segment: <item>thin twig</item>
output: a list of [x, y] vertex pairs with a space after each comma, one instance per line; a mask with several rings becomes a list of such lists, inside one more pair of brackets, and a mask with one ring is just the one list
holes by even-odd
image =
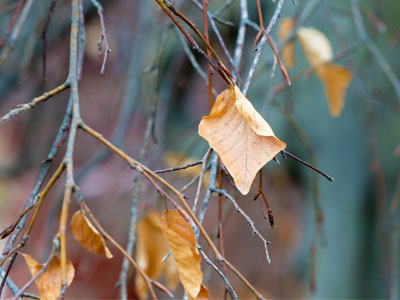
[[[237, 39], [236, 40], [236, 44], [234, 52], [234, 63], [235, 67], [239, 72], [240, 68], [240, 65], [243, 53], [244, 44], [246, 32], [246, 20], [248, 19], [248, 15], [247, 0], [240, 0], [240, 12], [241, 10], [240, 20]], [[240, 79], [238, 75], [236, 78], [234, 76], [234, 81], [238, 84], [240, 83]]]
[[9, 111], [7, 114], [0, 118], [0, 125], [8, 121], [12, 118], [18, 115], [23, 112], [33, 108], [38, 104], [42, 102], [47, 100], [52, 97], [69, 87], [69, 85], [68, 81], [67, 81], [52, 90], [48, 92], [46, 92], [42, 95], [33, 99], [28, 103], [20, 105], [16, 108]]
[[[226, 68], [217, 54], [198, 29], [196, 25], [195, 25], [188, 19], [178, 10], [173, 5], [170, 1], [167, 2], [168, 6], [161, 0], [156, 0], [156, 1], [179, 29], [185, 36], [192, 45], [195, 50], [196, 50], [206, 58], [208, 62], [221, 76], [228, 84], [232, 85], [231, 75], [228, 69]], [[197, 34], [216, 60], [218, 67], [210, 60], [205, 52], [199, 47], [195, 41], [187, 32], [174, 16], [173, 14], [177, 15], [180, 18]]]
[[164, 169], [162, 169], [154, 171], [154, 172], [158, 174], [162, 173], [173, 172], [186, 169], [192, 167], [202, 164], [202, 160], [187, 164], [186, 165], [173, 167]]
[[24, 216], [35, 206], [31, 205], [21, 213], [20, 213], [18, 217], [13, 223], [0, 233], [0, 239], [3, 239], [10, 235], [15, 229], [16, 227]]
[[[209, 11], [208, 10], [207, 14], [210, 19], [210, 22], [214, 22], [214, 23], [217, 22], [223, 25], [234, 27], [235, 25], [235, 24], [229, 21], [227, 21], [219, 17], [218, 17], [216, 12], [212, 13]], [[196, 0], [192, 0], [193, 3], [201, 10], [203, 10], [203, 6]], [[220, 8], [224, 9], [223, 7]], [[215, 22], [213, 21], [215, 20]]]
[[[206, 84], [208, 83], [208, 78], [204, 71], [202, 70], [200, 65], [197, 61], [195, 57], [188, 46], [184, 38], [179, 32], [177, 28], [174, 28], [179, 40], [180, 41], [184, 51], [196, 72], [202, 77]], [[216, 96], [218, 95], [215, 89], [213, 87], [213, 95]]]
[[5, 33], [4, 34], [0, 41], [0, 50], [2, 49], [10, 33], [13, 28], [14, 24], [20, 13], [21, 9], [25, 3], [27, 1], [25, 0], [20, 0], [20, 1], [17, 6], [11, 19]]
[[[248, 76], [242, 90], [242, 94], [246, 95], [250, 84], [254, 75], [255, 70], [260, 58], [262, 50], [267, 40], [266, 35], [264, 35], [259, 42], [256, 48], [257, 52], [253, 61], [251, 67], [249, 71]], [[284, 0], [279, 0], [274, 13], [266, 30], [265, 30], [267, 35], [271, 32], [272, 28], [276, 22], [281, 11], [284, 3]]]
[[[211, 12], [207, 11], [207, 13], [208, 19], [213, 30], [225, 54], [225, 55], [229, 62], [232, 67], [232, 73], [236, 76], [240, 75], [239, 74], [237, 69], [235, 66], [234, 61], [229, 51], [217, 26], [215, 20], [216, 22], [219, 18], [214, 16]], [[196, 0], [192, 0], [193, 3], [201, 10], [203, 10], [203, 5], [201, 4]]]
[[288, 156], [299, 162], [304, 165], [310, 168], [318, 173], [324, 177], [328, 180], [332, 182], [334, 181], [334, 178], [320, 170], [316, 167], [308, 163], [297, 157], [291, 153], [286, 150], [282, 150], [281, 152], [284, 157], [287, 156]]
[[68, 82], [70, 83], [72, 104], [72, 117], [66, 152], [63, 160], [66, 170], [66, 181], [64, 189], [64, 195], [62, 203], [58, 233], [60, 244], [60, 254], [61, 276], [62, 287], [61, 292], [62, 298], [64, 295], [68, 286], [67, 277], [67, 271], [66, 266], [67, 262], [66, 253], [66, 231], [69, 206], [71, 199], [71, 197], [76, 188], [73, 173], [73, 157], [76, 135], [78, 127], [81, 122], [79, 104], [78, 81], [78, 71], [79, 51], [78, 47], [79, 43], [80, 15], [80, 0], [73, 0], [71, 4], [71, 19], [70, 42], [70, 56]]
[[241, 209], [234, 198], [224, 190], [222, 189], [214, 188], [213, 187], [212, 192], [223, 195], [225, 197], [231, 201], [235, 208], [237, 212], [241, 214], [245, 219], [250, 226], [252, 230], [253, 235], [257, 235], [262, 242], [263, 242], [265, 249], [266, 258], [268, 263], [272, 262], [271, 261], [269, 255], [267, 245], [271, 243], [265, 239], [259, 232], [256, 228], [255, 225], [254, 221]]
[[208, 265], [209, 265], [220, 275], [223, 280], [228, 291], [232, 299], [237, 300], [239, 299], [236, 293], [228, 279], [224, 274], [210, 259], [198, 244], [197, 247], [200, 253], [203, 257]]
[[[156, 71], [154, 75], [154, 84], [153, 82], [154, 90], [151, 102], [149, 115], [141, 148], [139, 154], [138, 161], [143, 161], [147, 150], [155, 120], [155, 113], [158, 101], [158, 97], [157, 94], [159, 86], [159, 69], [162, 56], [167, 39], [167, 32], [164, 32], [154, 66]], [[141, 186], [141, 181], [142, 177], [140, 172], [137, 172], [134, 181], [134, 190], [130, 209], [131, 213], [130, 224], [128, 232], [128, 242], [126, 248], [126, 252], [131, 257], [136, 240], [137, 207], [139, 199]], [[129, 259], [124, 258], [118, 283], [120, 286], [120, 293], [121, 299], [127, 299], [127, 279], [129, 267]]]
[[19, 18], [15, 25], [13, 27], [10, 38], [9, 39], [5, 45], [1, 50], [0, 55], [0, 68], [3, 64], [7, 59], [9, 55], [12, 51], [14, 47], [14, 43], [15, 43], [24, 24], [34, 1], [35, 0], [27, 0], [27, 1], [23, 8]]
[[[216, 186], [215, 184], [217, 176], [218, 164], [218, 154], [215, 152], [213, 152], [210, 159], [210, 167], [211, 165], [209, 180], [208, 189], [207, 187], [206, 193], [204, 197], [203, 202], [198, 215], [198, 219], [200, 223], [201, 224], [203, 220], [208, 206], [209, 200], [211, 196], [212, 190]], [[198, 232], [196, 232], [196, 236], [198, 237]], [[194, 205], [193, 210], [195, 210], [195, 206]]]
[[103, 40], [105, 45], [105, 49], [103, 61], [100, 73], [104, 75], [105, 66], [107, 59], [108, 53], [111, 53], [112, 51], [109, 46], [109, 43], [107, 37], [107, 31], [105, 27], [104, 17], [103, 12], [103, 8], [101, 4], [96, 0], [91, 0], [92, 3], [96, 8], [99, 16], [101, 28], [101, 34], [98, 40], [98, 47], [99, 55], [101, 58], [102, 52], [102, 48]]
[[192, 211], [195, 215], [197, 209], [198, 201], [199, 201], [201, 188], [203, 184], [204, 176], [207, 169], [207, 163], [210, 156], [213, 150], [211, 149], [213, 148], [209, 148], [204, 156], [203, 155], [202, 162], [202, 168], [200, 174], [200, 176], [194, 200], [193, 209], [192, 207]]
[[[203, 26], [204, 36], [207, 43], [210, 43], [209, 35], [208, 30], [208, 20], [207, 16], [208, 8], [208, 0], [202, 0], [203, 2], [203, 8], [202, 6], [203, 14]], [[212, 76], [213, 74], [212, 67], [209, 63], [208, 66], [208, 91], [209, 107], [211, 111], [213, 104], [213, 93]], [[211, 53], [209, 49], [207, 47], [206, 52], [206, 53], [209, 59], [211, 60]]]
[[291, 85], [291, 81], [288, 72], [281, 59], [274, 43], [267, 32], [266, 31], [264, 27], [264, 23], [263, 21], [260, 0], [256, 0], [259, 17], [260, 27], [260, 31], [256, 38], [255, 45], [256, 45], [262, 32], [270, 45], [270, 46], [274, 53], [275, 57], [277, 60], [279, 64], [281, 72], [286, 81], [288, 85]]
[[46, 80], [46, 64], [47, 44], [47, 33], [52, 17], [54, 14], [56, 4], [57, 0], [52, 0], [50, 6], [49, 11], [46, 22], [41, 35], [41, 38], [43, 42], [42, 58], [43, 76], [42, 74], [43, 80]]
[[396, 93], [397, 99], [400, 104], [400, 81], [387, 61], [380, 51], [370, 38], [367, 33], [365, 28], [363, 22], [360, 9], [360, 4], [359, 0], [351, 0], [351, 8], [358, 35], [360, 39], [361, 39], [368, 50], [375, 59], [386, 75], [391, 83]]

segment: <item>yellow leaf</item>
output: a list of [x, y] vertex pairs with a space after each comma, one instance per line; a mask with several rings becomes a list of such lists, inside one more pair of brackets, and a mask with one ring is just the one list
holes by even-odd
[[[177, 266], [180, 280], [189, 299], [191, 300], [196, 299], [201, 291], [203, 276], [201, 269], [201, 258], [197, 248], [195, 235], [191, 226], [185, 218], [176, 210], [167, 210], [164, 214], [160, 224], [162, 229], [168, 240], [172, 254]], [[203, 292], [200, 296], [201, 296], [205, 293]]]
[[317, 67], [327, 62], [331, 61], [333, 57], [333, 53], [332, 48], [328, 39], [322, 32], [315, 28], [309, 27], [300, 27], [297, 32], [297, 37], [302, 48], [306, 56], [312, 67]]
[[252, 183], [258, 171], [278, 153], [286, 147], [285, 143], [276, 138], [270, 126], [254, 108], [251, 103], [241, 92], [237, 86], [234, 87], [230, 86], [218, 96], [209, 116], [203, 117], [199, 125], [199, 134], [208, 141], [210, 145], [218, 154], [232, 176], [236, 185], [241, 193], [245, 195], [249, 192]]
[[310, 64], [316, 71], [317, 76], [323, 83], [325, 88], [325, 92], [328, 102], [331, 115], [335, 117], [339, 116], [344, 106], [344, 101], [347, 88], [352, 78], [352, 74], [350, 70], [345, 67], [336, 65], [331, 62], [333, 55], [332, 48], [329, 41], [325, 35], [317, 29], [301, 27], [297, 32], [297, 36], [301, 46]]
[[[294, 67], [295, 63], [294, 41], [288, 41], [283, 47], [281, 53], [286, 67], [290, 69]], [[278, 39], [279, 41], [283, 41], [289, 37], [289, 36], [292, 32], [294, 25], [294, 20], [291, 18], [284, 18], [280, 23], [280, 25], [278, 35]]]
[[[137, 223], [137, 239], [136, 260], [140, 266], [150, 278], [156, 280], [160, 278], [162, 274], [168, 272], [167, 283], [168, 287], [172, 290], [176, 288], [177, 282], [173, 280], [173, 276], [177, 277], [177, 269], [174, 260], [171, 258], [162, 263], [162, 259], [169, 250], [168, 242], [160, 226], [161, 216], [157, 211], [151, 211]], [[135, 290], [140, 299], [148, 298], [147, 287], [142, 277], [139, 274], [136, 278]]]
[[104, 240], [98, 231], [89, 220], [85, 215], [83, 211], [79, 210], [73, 216], [71, 222], [71, 230], [75, 239], [88, 251], [98, 255], [105, 254], [108, 259], [112, 258], [113, 256], [109, 249], [107, 247]]
[[328, 100], [329, 107], [331, 115], [335, 117], [339, 116], [344, 106], [344, 101], [347, 88], [352, 78], [352, 74], [350, 70], [343, 66], [335, 65], [332, 63], [327, 63], [317, 69], [317, 75], [322, 82], [324, 83], [326, 96]]
[[[39, 290], [40, 295], [42, 300], [55, 300], [60, 296], [61, 292], [61, 270], [60, 259], [55, 255], [50, 262], [45, 272], [38, 277], [35, 282]], [[22, 254], [27, 264], [31, 274], [33, 276], [43, 268], [43, 264], [38, 264], [30, 255], [26, 254]], [[73, 280], [75, 271], [71, 261], [67, 261], [67, 282], [69, 286]]]

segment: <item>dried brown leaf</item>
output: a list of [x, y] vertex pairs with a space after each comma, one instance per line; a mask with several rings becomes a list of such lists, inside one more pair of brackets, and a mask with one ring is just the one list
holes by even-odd
[[[37, 286], [42, 300], [55, 300], [60, 296], [61, 292], [61, 268], [60, 259], [55, 255], [51, 260], [45, 272], [38, 277], [35, 281], [35, 283]], [[31, 274], [33, 276], [43, 268], [43, 265], [36, 262], [30, 255], [26, 254], [22, 254], [27, 264]], [[74, 277], [75, 272], [71, 261], [67, 261], [66, 269], [67, 273], [67, 281], [69, 287]]]
[[345, 95], [349, 84], [352, 78], [352, 73], [348, 68], [336, 65], [332, 63], [333, 53], [330, 43], [326, 36], [320, 31], [318, 29], [312, 28], [300, 27], [297, 33], [298, 39], [307, 59], [315, 70], [318, 77], [323, 83], [325, 88], [325, 92], [328, 102], [331, 115], [335, 117], [339, 116], [344, 106]]
[[[136, 260], [140, 266], [151, 279], [158, 280], [164, 272], [165, 273], [168, 287], [173, 290], [177, 285], [177, 281], [173, 279], [173, 277], [177, 278], [177, 269], [174, 260], [171, 258], [162, 263], [162, 259], [169, 250], [168, 242], [160, 226], [161, 216], [157, 211], [151, 211], [137, 223], [137, 241]], [[147, 298], [148, 294], [146, 283], [140, 275], [136, 277], [135, 290], [140, 299]]]
[[[281, 52], [284, 63], [285, 63], [286, 67], [290, 69], [294, 67], [295, 63], [295, 59], [294, 42], [292, 41], [288, 41], [282, 48]], [[278, 33], [278, 39], [279, 41], [283, 41], [289, 37], [292, 32], [294, 25], [294, 20], [291, 18], [284, 18], [280, 23], [280, 25]]]
[[189, 299], [196, 299], [199, 295], [203, 297], [204, 291], [200, 294], [202, 288], [203, 274], [201, 268], [201, 257], [196, 246], [196, 240], [194, 232], [188, 221], [176, 210], [169, 210], [164, 212], [164, 214], [160, 224], [163, 231], [166, 236], [178, 269], [179, 278]]
[[109, 249], [107, 247], [104, 240], [98, 231], [86, 216], [82, 210], [78, 210], [73, 216], [71, 222], [71, 230], [75, 239], [88, 251], [98, 255], [105, 254], [108, 259], [112, 258], [113, 256]]
[[209, 116], [203, 117], [199, 125], [199, 134], [208, 141], [210, 145], [218, 154], [232, 176], [237, 187], [242, 194], [247, 194], [256, 175], [259, 170], [278, 153], [286, 147], [285, 143], [276, 138], [270, 126], [254, 108], [251, 103], [241, 92], [237, 86], [233, 87], [231, 85], [218, 96]]

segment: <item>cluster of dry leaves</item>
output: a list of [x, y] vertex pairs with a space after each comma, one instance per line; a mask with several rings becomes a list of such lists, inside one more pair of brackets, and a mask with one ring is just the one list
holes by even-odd
[[[230, 86], [218, 96], [209, 116], [203, 117], [199, 127], [199, 134], [204, 137], [218, 154], [232, 176], [237, 187], [242, 194], [247, 194], [258, 171], [278, 153], [286, 147], [285, 143], [276, 138], [271, 128], [240, 91], [237, 86]], [[189, 299], [209, 299], [208, 290], [203, 283], [203, 273], [201, 269], [201, 257], [196, 245], [196, 238], [189, 217], [176, 210], [166, 210], [162, 218], [157, 211], [152, 211], [138, 223], [136, 259], [139, 265], [151, 279], [158, 279], [164, 275], [168, 287], [173, 291], [176, 287], [179, 279]], [[71, 230], [74, 237], [87, 251], [99, 255], [105, 255], [109, 260], [113, 257], [103, 237], [85, 214], [84, 210], [79, 210], [72, 216], [71, 225]], [[48, 300], [57, 298], [61, 292], [61, 267], [58, 256], [53, 256], [45, 271], [35, 281], [42, 298]], [[136, 276], [136, 294], [142, 299], [147, 297], [147, 287], [144, 281], [140, 276]], [[29, 255], [23, 254], [33, 277], [44, 266], [38, 263]], [[74, 274], [73, 264], [68, 260], [67, 268], [68, 284], [72, 281]], [[171, 250], [172, 256], [163, 263], [162, 258]]]
[[[217, 97], [209, 115], [202, 118], [199, 127], [199, 133], [217, 153], [231, 175], [238, 190], [244, 195], [248, 193], [258, 171], [286, 147], [285, 143], [278, 139], [269, 125], [254, 108], [249, 100], [243, 95], [238, 87], [231, 85]], [[188, 217], [176, 210], [166, 210], [162, 216], [156, 211], [149, 212], [138, 224], [136, 259], [139, 265], [151, 279], [157, 280], [163, 277], [171, 290], [175, 289], [180, 281], [189, 299], [209, 299], [208, 291], [203, 282], [203, 273], [201, 269], [201, 257], [196, 245], [196, 238], [191, 222]], [[302, 27], [297, 30], [297, 38], [309, 62], [319, 78], [324, 84], [331, 114], [338, 117], [344, 107], [344, 96], [352, 75], [348, 69], [332, 63], [333, 54], [331, 46], [325, 35], [316, 29]], [[22, 254], [33, 277], [43, 268], [47, 268], [35, 281], [43, 300], [57, 299], [61, 292], [61, 270], [60, 259], [54, 254], [46, 265], [40, 264], [27, 254]], [[79, 210], [73, 216], [71, 222], [71, 230], [75, 238], [87, 251], [99, 255], [105, 255], [109, 260], [113, 257], [104, 239], [85, 214], [84, 210]], [[289, 41], [281, 51], [288, 68], [294, 67], [295, 62], [293, 41]], [[283, 40], [288, 37], [294, 26], [292, 19], [284, 19], [281, 24], [279, 38]], [[147, 286], [141, 276], [136, 276], [136, 294], [142, 299], [148, 296]], [[68, 260], [67, 267], [68, 285], [74, 279], [74, 269], [72, 263]], [[170, 250], [173, 255], [164, 261], [162, 259]]]
[[[335, 117], [340, 115], [344, 106], [346, 91], [352, 78], [352, 72], [347, 68], [342, 66], [336, 65], [332, 62], [333, 58], [333, 51], [330, 43], [327, 37], [318, 29], [311, 27], [299, 27], [296, 36], [300, 44], [308, 61], [318, 77], [324, 85], [331, 115]], [[295, 60], [294, 41], [290, 41], [282, 48], [282, 56], [288, 68], [293, 68], [295, 64]], [[282, 42], [289, 37], [295, 24], [292, 18], [286, 18], [280, 23], [279, 38]]]
[[[203, 284], [203, 273], [201, 269], [201, 257], [196, 245], [196, 237], [189, 220], [176, 210], [167, 210], [162, 217], [157, 211], [151, 211], [138, 223], [136, 261], [149, 277], [156, 280], [164, 276], [169, 290], [175, 290], [180, 280], [189, 299], [209, 299], [207, 288]], [[22, 254], [33, 278], [43, 268], [47, 268], [35, 280], [41, 299], [48, 300], [55, 300], [61, 295], [61, 268], [60, 259], [55, 255], [51, 256], [50, 261], [45, 264], [40, 264], [28, 254]], [[79, 210], [73, 216], [71, 222], [71, 230], [75, 239], [88, 251], [94, 254], [103, 255], [110, 259], [113, 257], [102, 236], [85, 214], [83, 210]], [[148, 294], [147, 287], [141, 276], [136, 276], [136, 294], [141, 299], [147, 298]], [[68, 286], [72, 282], [75, 272], [71, 261], [67, 261], [67, 270]], [[172, 256], [163, 262], [162, 258], [171, 250]]]

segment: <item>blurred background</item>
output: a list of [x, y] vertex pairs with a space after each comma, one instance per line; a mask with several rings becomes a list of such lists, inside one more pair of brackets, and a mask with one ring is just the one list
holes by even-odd
[[[267, 43], [246, 96], [273, 128], [277, 137], [287, 143], [287, 150], [308, 162], [312, 162], [335, 179], [332, 183], [295, 160], [279, 158], [280, 164], [271, 161], [264, 167], [263, 186], [275, 218], [274, 229], [264, 218], [259, 203], [253, 200], [258, 188], [254, 186], [247, 196], [240, 196], [224, 178], [223, 184], [270, 243], [271, 264], [266, 263], [263, 244], [253, 235], [245, 220], [225, 201], [224, 241], [226, 256], [266, 298], [398, 298], [399, 275], [398, 216], [397, 202], [400, 194], [400, 88], [397, 77], [400, 73], [399, 47], [400, 31], [400, 2], [396, 0], [347, 1], [343, 0], [286, 0], [271, 33], [278, 45], [278, 29], [283, 18], [293, 17], [303, 26], [315, 27], [324, 33], [331, 43], [334, 54], [341, 53], [335, 63], [350, 68], [353, 76], [345, 97], [345, 105], [340, 117], [334, 118], [330, 115], [323, 84], [313, 72], [305, 72], [310, 66], [299, 45], [295, 42], [296, 65], [288, 71], [294, 84], [278, 93], [276, 88], [284, 81], [278, 68], [273, 72], [273, 53]], [[134, 158], [138, 157], [155, 96], [157, 100], [154, 131], [143, 159], [145, 164], [155, 170], [201, 159], [209, 145], [198, 135], [197, 130], [201, 117], [209, 113], [207, 83], [198, 71], [207, 72], [207, 61], [190, 47], [154, 0], [102, 1], [108, 41], [112, 50], [107, 59], [104, 74], [100, 74], [103, 57], [99, 57], [97, 42], [102, 30], [96, 8], [88, 1], [84, 1], [86, 37], [82, 73], [79, 88], [81, 114], [85, 122], [118, 145]], [[31, 6], [15, 40], [6, 52], [4, 46], [0, 56], [0, 115], [62, 83], [68, 74], [70, 14], [70, 1], [58, 0], [47, 30], [46, 72], [43, 67], [43, 33], [52, 1], [25, 1]], [[46, 102], [0, 126], [0, 231], [11, 224], [30, 195], [65, 113], [69, 92], [65, 91]], [[86, 202], [106, 230], [124, 247], [127, 240], [135, 173], [117, 157], [107, 154], [99, 142], [79, 131], [74, 156], [75, 176]], [[123, 258], [114, 248], [112, 261], [87, 252], [68, 234], [68, 258], [74, 263], [76, 274], [66, 298], [107, 299], [119, 297], [118, 279]], [[51, 190], [40, 212], [30, 240], [23, 250], [42, 263], [50, 253], [52, 240], [57, 230], [65, 176]], [[214, 22], [233, 57], [241, 16], [241, 4], [247, 3], [249, 20], [258, 25], [256, 1], [209, 0], [209, 11], [218, 15], [225, 22]], [[242, 88], [258, 49], [253, 45], [257, 32], [250, 24], [246, 29], [242, 58], [238, 71]], [[164, 205], [155, 189], [145, 179], [141, 185], [138, 209], [139, 219], [151, 210], [162, 210]], [[4, 35], [20, 1], [4, 0], [0, 2], [0, 34]], [[223, 298], [224, 290], [222, 279], [204, 264], [203, 268], [212, 299]], [[202, 13], [193, 1], [173, 1], [178, 8], [202, 30]], [[31, 277], [22, 257], [18, 256], [9, 276], [19, 287]], [[204, 223], [208, 232], [213, 233], [217, 230], [217, 196], [212, 196]], [[164, 176], [179, 189], [199, 173], [199, 168], [193, 171], [169, 173]], [[228, 276], [240, 299], [252, 298], [251, 292], [229, 271]], [[211, 43], [229, 70], [231, 65], [213, 29], [209, 26]], [[264, 23], [269, 23], [278, 4], [272, 1], [262, 0]], [[216, 72], [213, 77], [214, 88], [218, 94], [227, 86]], [[367, 36], [357, 31], [355, 14], [360, 12]], [[129, 297], [136, 298], [133, 270], [129, 275]], [[196, 191], [195, 184], [186, 193], [191, 202]], [[62, 147], [52, 168], [62, 159], [66, 147]], [[161, 52], [159, 67], [154, 71], [154, 62]], [[2, 296], [5, 300], [12, 295], [6, 287]], [[179, 287], [174, 295], [181, 297], [183, 288]], [[80, 207], [73, 201], [70, 212]], [[37, 294], [36, 286], [29, 289]], [[0, 245], [3, 250], [6, 239]]]

